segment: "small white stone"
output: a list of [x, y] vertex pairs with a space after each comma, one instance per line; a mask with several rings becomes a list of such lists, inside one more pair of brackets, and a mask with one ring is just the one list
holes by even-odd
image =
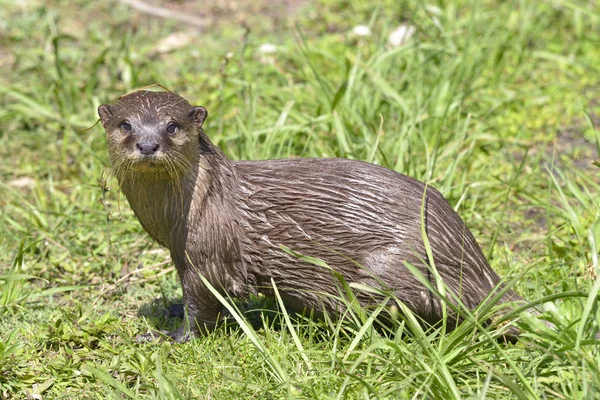
[[393, 47], [398, 47], [406, 44], [416, 31], [415, 27], [411, 25], [406, 25], [404, 24], [399, 26], [390, 33], [388, 37], [388, 43]]
[[165, 37], [159, 41], [153, 49], [151, 53], [155, 55], [167, 54], [185, 46], [192, 43], [194, 40], [194, 35], [189, 32], [175, 32]]
[[14, 6], [15, 5], [22, 8], [27, 8], [33, 5], [33, 2], [28, 0], [17, 0], [14, 2]]
[[35, 183], [36, 183], [34, 179], [30, 177], [20, 177], [9, 182], [8, 184], [13, 187], [17, 189], [26, 190], [31, 190], [35, 187]]
[[352, 33], [355, 35], [365, 37], [365, 36], [369, 36], [371, 33], [371, 31], [369, 27], [364, 25], [358, 25], [353, 28]]
[[259, 51], [264, 54], [272, 54], [276, 52], [277, 51], [277, 47], [275, 45], [267, 43], [264, 43], [266, 44], [262, 44], [259, 48]]

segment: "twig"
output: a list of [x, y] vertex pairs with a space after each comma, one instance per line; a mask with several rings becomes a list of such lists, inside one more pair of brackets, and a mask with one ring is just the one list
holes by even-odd
[[207, 24], [207, 20], [174, 11], [165, 8], [152, 5], [139, 0], [118, 0], [122, 3], [130, 6], [144, 13], [154, 16], [167, 19], [176, 19], [199, 28], [204, 28]]

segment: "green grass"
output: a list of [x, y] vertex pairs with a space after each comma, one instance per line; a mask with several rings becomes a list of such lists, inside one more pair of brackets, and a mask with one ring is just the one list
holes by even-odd
[[[600, 391], [600, 342], [593, 337], [600, 328], [598, 261], [600, 242], [600, 171], [591, 162], [600, 158], [600, 8], [592, 1], [497, 1], [309, 0], [291, 16], [268, 2], [227, 2], [231, 8], [208, 7], [210, 27], [193, 35], [192, 43], [166, 54], [155, 54], [156, 43], [173, 32], [187, 29], [179, 22], [146, 17], [117, 2], [52, 1], [0, 2], [0, 290], [0, 398], [22, 398], [39, 393], [44, 398], [441, 398], [597, 398]], [[209, 110], [206, 132], [231, 158], [348, 157], [377, 163], [427, 182], [440, 189], [469, 225], [494, 267], [525, 298], [545, 304], [543, 318], [556, 324], [558, 331], [549, 330], [537, 317], [522, 315], [523, 340], [513, 345], [497, 344], [473, 318], [449, 334], [421, 330], [409, 313], [395, 336], [375, 331], [372, 316], [353, 306], [351, 293], [347, 320], [317, 322], [272, 311], [278, 302], [256, 298], [249, 307], [272, 309], [265, 312], [238, 313], [239, 323], [220, 328], [209, 336], [184, 344], [137, 344], [134, 336], [152, 329], [173, 329], [178, 322], [163, 317], [167, 306], [181, 297], [177, 276], [164, 252], [146, 236], [108, 172], [104, 133], [95, 123], [97, 106], [127, 92], [154, 83], [161, 84]], [[416, 26], [415, 36], [403, 47], [392, 48], [386, 43], [389, 32], [402, 22]], [[359, 38], [350, 32], [356, 24], [369, 25], [372, 35]], [[261, 54], [258, 47], [266, 42], [278, 46], [275, 54]]]

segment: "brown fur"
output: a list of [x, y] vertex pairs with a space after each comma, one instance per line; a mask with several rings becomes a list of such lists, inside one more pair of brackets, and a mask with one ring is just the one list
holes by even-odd
[[[326, 269], [301, 260], [281, 250], [280, 244], [302, 254], [322, 259], [347, 280], [390, 290], [426, 323], [435, 324], [442, 318], [441, 302], [415, 278], [404, 265], [408, 262], [416, 267], [436, 286], [427, 258], [421, 227], [421, 212], [425, 193], [424, 220], [435, 266], [449, 292], [472, 310], [499, 284], [499, 278], [490, 267], [474, 238], [458, 215], [437, 190], [409, 177], [372, 164], [344, 159], [293, 159], [231, 162], [208, 138], [201, 128], [206, 112], [202, 107], [194, 107], [177, 94], [140, 91], [123, 97], [114, 106], [102, 105], [98, 113], [107, 133], [110, 158], [121, 188], [142, 225], [152, 238], [169, 249], [182, 283], [185, 306], [192, 322], [192, 334], [214, 327], [222, 307], [198, 277], [201, 273], [217, 290], [234, 297], [243, 297], [257, 289], [268, 293], [273, 279], [287, 305], [293, 309], [333, 313], [341, 311], [340, 303], [322, 294], [339, 295], [335, 280]], [[177, 340], [187, 340], [188, 332], [182, 327], [170, 335]], [[520, 300], [514, 292], [508, 291], [501, 301]], [[179, 124], [176, 134], [166, 133], [170, 121]], [[374, 301], [374, 297], [359, 293], [359, 299], [365, 304]], [[142, 148], [158, 149], [153, 154], [143, 154]], [[123, 121], [131, 125], [129, 133], [123, 129]]]

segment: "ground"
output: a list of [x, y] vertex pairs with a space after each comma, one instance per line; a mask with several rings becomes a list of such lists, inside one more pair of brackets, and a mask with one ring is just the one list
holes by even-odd
[[[409, 1], [395, 0], [235, 1], [203, 2], [22, 0], [1, 3], [0, 18], [0, 214], [0, 398], [464, 398], [594, 398], [600, 389], [598, 272], [600, 174], [594, 161], [599, 162], [600, 12], [594, 1]], [[345, 321], [328, 323], [299, 318], [277, 311], [276, 300], [259, 297], [242, 307], [238, 321], [187, 344], [137, 343], [136, 336], [152, 329], [173, 329], [180, 321], [166, 317], [166, 309], [181, 298], [177, 277], [165, 250], [151, 241], [137, 222], [110, 173], [103, 130], [97, 123], [96, 107], [130, 91], [158, 83], [209, 109], [206, 132], [231, 158], [348, 157], [376, 163], [428, 182], [440, 190], [470, 227], [492, 265], [518, 293], [545, 311], [540, 317], [521, 315], [522, 341], [507, 345], [489, 339], [497, 325], [485, 328], [472, 318], [450, 334], [442, 328], [422, 331], [409, 314], [394, 335], [376, 331], [369, 316], [354, 308]], [[396, 48], [388, 38], [397, 27], [413, 28], [413, 35]], [[477, 311], [481, 317], [493, 314], [488, 304]], [[549, 330], [539, 318], [555, 323], [557, 331]]]

